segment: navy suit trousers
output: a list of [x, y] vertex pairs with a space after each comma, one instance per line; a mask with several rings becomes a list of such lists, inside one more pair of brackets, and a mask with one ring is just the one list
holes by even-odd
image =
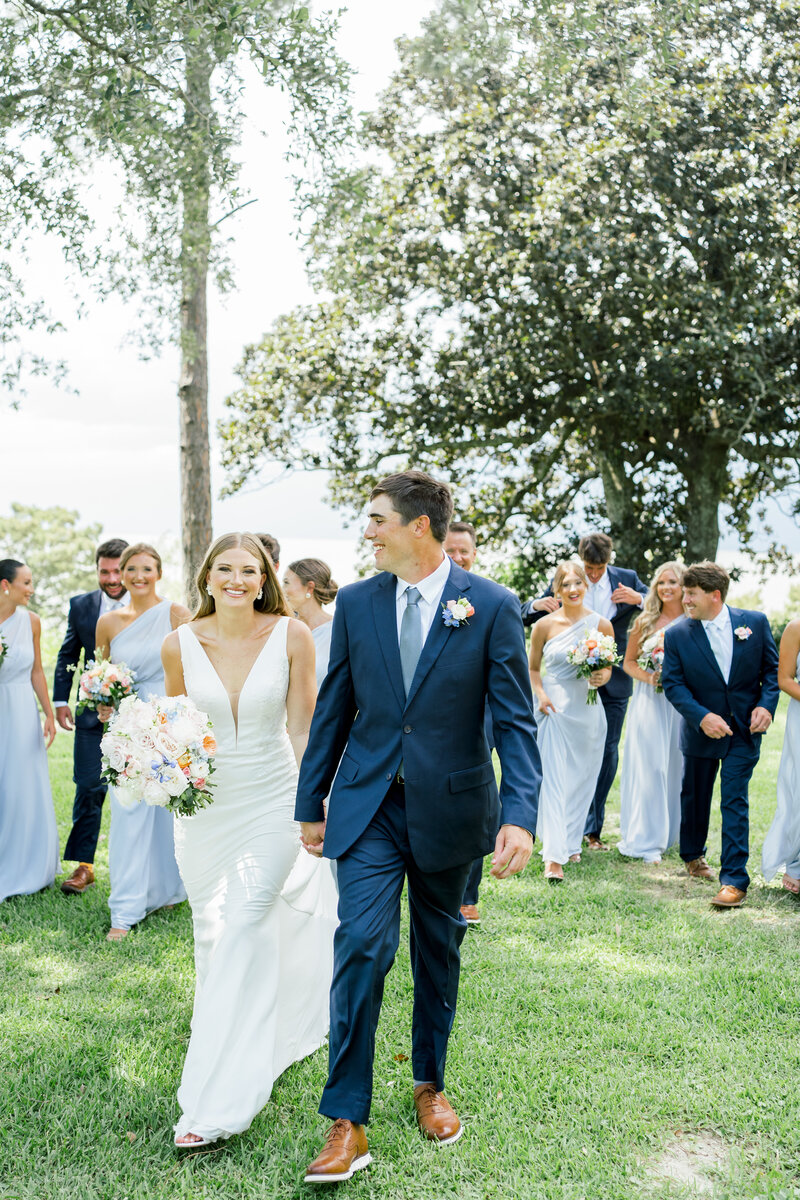
[[681, 802], [680, 856], [687, 863], [705, 854], [714, 784], [721, 762], [721, 776], [720, 780], [722, 831], [719, 880], [722, 885], [730, 884], [743, 890], [748, 889], [749, 821], [748, 786], [761, 749], [734, 735], [726, 757], [719, 759], [685, 755]]
[[74, 736], [74, 779], [76, 790], [73, 808], [73, 825], [64, 850], [64, 860], [93, 863], [101, 826], [103, 804], [107, 791], [107, 786], [101, 779], [101, 753], [100, 744], [105, 728], [98, 720], [87, 728], [76, 724]]
[[462, 904], [467, 905], [477, 905], [479, 897], [479, 890], [482, 879], [484, 863], [484, 857], [482, 856], [475, 859], [471, 866], [469, 874], [462, 899]]
[[595, 792], [586, 820], [584, 836], [600, 837], [604, 821], [606, 802], [617, 772], [619, 756], [619, 743], [624, 723], [629, 698], [607, 700], [604, 695], [605, 688], [599, 690], [607, 721], [607, 731], [601, 768], [598, 777]]
[[340, 924], [335, 934], [329, 1051], [329, 1077], [321, 1099], [320, 1112], [331, 1119], [345, 1118], [362, 1125], [368, 1120], [371, 1102], [375, 1038], [386, 976], [393, 963], [399, 942], [401, 892], [407, 876], [410, 919], [410, 956], [414, 987], [412, 1030], [412, 1068], [416, 1081], [435, 1081], [437, 1090], [443, 1090], [447, 1044], [455, 1015], [460, 965], [459, 948], [467, 926], [458, 913], [471, 863], [434, 873], [421, 872], [410, 853], [407, 832], [404, 789], [394, 782], [366, 831], [337, 862]]

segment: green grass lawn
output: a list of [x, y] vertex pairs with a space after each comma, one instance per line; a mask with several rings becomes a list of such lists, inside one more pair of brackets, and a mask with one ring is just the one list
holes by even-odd
[[[465, 938], [460, 1003], [448, 1064], [448, 1093], [467, 1128], [458, 1145], [440, 1149], [423, 1143], [415, 1128], [411, 1098], [408, 953], [404, 944], [389, 978], [377, 1049], [375, 1101], [369, 1133], [374, 1165], [338, 1190], [352, 1197], [585, 1200], [706, 1195], [722, 1200], [800, 1197], [798, 982], [800, 978], [800, 902], [758, 876], [759, 850], [772, 815], [783, 719], [768, 736], [752, 790], [752, 886], [744, 909], [719, 913], [708, 906], [714, 885], [688, 880], [674, 851], [656, 868], [622, 860], [617, 853], [586, 855], [557, 889], [543, 881], [538, 855], [523, 879], [484, 883], [481, 924]], [[98, 858], [98, 885], [83, 898], [66, 898], [57, 890], [0, 904], [0, 1046], [0, 1196], [5, 1200], [127, 1200], [168, 1197], [295, 1197], [312, 1193], [298, 1181], [327, 1124], [315, 1111], [327, 1069], [324, 1050], [286, 1072], [249, 1131], [220, 1147], [182, 1157], [171, 1144], [176, 1089], [189, 1030], [193, 984], [191, 929], [187, 906], [152, 916], [123, 943], [108, 945], [106, 837]], [[62, 843], [68, 830], [72, 795], [70, 738], [59, 733], [50, 758]], [[619, 799], [615, 796], [606, 830], [615, 842]], [[718, 863], [719, 815], [710, 839], [709, 859]]]

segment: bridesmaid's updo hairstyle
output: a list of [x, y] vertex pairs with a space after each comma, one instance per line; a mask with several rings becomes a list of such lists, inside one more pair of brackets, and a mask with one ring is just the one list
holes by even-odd
[[322, 607], [335, 601], [339, 586], [331, 577], [331, 569], [324, 561], [314, 558], [306, 558], [290, 563], [288, 569], [294, 573], [304, 586], [313, 583], [314, 589], [313, 596]]
[[587, 576], [582, 562], [578, 560], [565, 560], [558, 564], [553, 578], [552, 589], [554, 596], [559, 592], [567, 576], [572, 573], [576, 574], [588, 589], [589, 584]]
[[11, 583], [13, 582], [20, 567], [24, 565], [21, 561], [10, 558], [0, 559], [0, 581]]
[[162, 560], [157, 550], [149, 544], [142, 542], [131, 545], [127, 546], [122, 553], [120, 559], [120, 572], [123, 572], [129, 560], [133, 557], [140, 554], [145, 554], [153, 558], [157, 566], [159, 580], [162, 575]]
[[257, 536], [251, 533], [240, 532], [222, 535], [215, 540], [209, 548], [197, 573], [195, 582], [199, 598], [199, 603], [192, 617], [193, 621], [213, 614], [216, 610], [215, 601], [207, 592], [207, 578], [215, 560], [230, 549], [243, 549], [256, 560], [266, 578], [262, 586], [262, 596], [254, 602], [255, 611], [283, 616], [292, 616], [271, 559], [264, 546]]
[[662, 575], [667, 571], [673, 572], [677, 579], [679, 586], [683, 584], [686, 569], [684, 565], [676, 561], [667, 561], [657, 567], [651, 579], [649, 590], [642, 604], [642, 610], [633, 623], [631, 631], [637, 634], [640, 645], [652, 632], [662, 611], [662, 603], [658, 595], [657, 587]]

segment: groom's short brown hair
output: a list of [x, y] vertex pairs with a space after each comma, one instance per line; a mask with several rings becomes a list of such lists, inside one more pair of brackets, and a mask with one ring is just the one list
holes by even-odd
[[374, 500], [379, 494], [388, 496], [394, 508], [400, 515], [404, 525], [422, 515], [428, 515], [432, 534], [437, 542], [443, 543], [447, 535], [454, 508], [452, 496], [449, 485], [419, 470], [410, 470], [385, 477], [377, 483], [370, 494], [370, 500]]
[[727, 571], [717, 563], [706, 560], [702, 562], [690, 565], [685, 571], [682, 583], [684, 587], [698, 587], [705, 593], [710, 594], [717, 590], [720, 591], [721, 599], [724, 603], [730, 583], [730, 577]]

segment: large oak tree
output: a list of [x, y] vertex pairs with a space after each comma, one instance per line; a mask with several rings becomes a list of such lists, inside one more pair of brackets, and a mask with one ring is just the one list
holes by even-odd
[[798, 392], [798, 217], [800, 213], [800, 5], [797, 0], [720, 0], [694, 5], [690, 19], [671, 4], [609, 0], [580, 8], [506, 0], [451, 2], [429, 20], [420, 39], [403, 43], [401, 67], [361, 134], [359, 165], [334, 177], [318, 198], [318, 220], [310, 242], [312, 272], [333, 295], [329, 302], [286, 315], [246, 355], [224, 432], [230, 486], [236, 488], [267, 459], [332, 470], [334, 499], [353, 505], [376, 474], [412, 462], [446, 472], [459, 484], [463, 508], [528, 550], [556, 526], [562, 535], [590, 520], [611, 530], [621, 560], [643, 566], [650, 550], [659, 556], [714, 557], [723, 504], [744, 545], [753, 538], [763, 497], [796, 487], [800, 399]]

